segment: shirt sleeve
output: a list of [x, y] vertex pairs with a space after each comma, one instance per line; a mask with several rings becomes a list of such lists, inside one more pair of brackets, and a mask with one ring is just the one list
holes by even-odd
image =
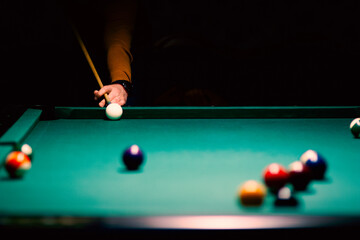
[[135, 18], [137, 5], [135, 0], [119, 0], [117, 1], [113, 1], [107, 6], [106, 11], [105, 45], [107, 52], [107, 59], [111, 80], [113, 82], [119, 80], [126, 80], [131, 82], [131, 68], [130, 64], [132, 60], [132, 56], [130, 51], [132, 36], [132, 34], [134, 27]]

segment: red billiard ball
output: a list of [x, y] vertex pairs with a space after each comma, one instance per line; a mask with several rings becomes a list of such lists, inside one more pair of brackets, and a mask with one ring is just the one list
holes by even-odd
[[123, 154], [123, 162], [128, 170], [137, 170], [144, 161], [144, 156], [139, 146], [137, 145], [133, 145], [128, 148], [127, 148]]
[[5, 168], [9, 174], [10, 178], [21, 178], [31, 167], [31, 163], [30, 159], [27, 155], [20, 151], [13, 151], [7, 155], [5, 162]]
[[289, 167], [289, 181], [293, 186], [295, 190], [299, 191], [306, 190], [307, 187], [311, 180], [311, 173], [309, 167], [304, 164], [304, 163], [300, 161], [296, 161], [292, 163], [291, 163]]
[[266, 167], [263, 173], [263, 179], [266, 185], [272, 192], [276, 192], [281, 188], [285, 186], [289, 179], [289, 175], [286, 169], [281, 165], [277, 163], [272, 163]]

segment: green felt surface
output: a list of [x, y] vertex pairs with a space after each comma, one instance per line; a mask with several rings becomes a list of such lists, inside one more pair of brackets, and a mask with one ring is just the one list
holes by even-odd
[[[118, 121], [110, 121], [103, 119], [70, 119], [40, 120], [24, 141], [30, 144], [34, 150], [34, 159], [32, 168], [22, 180], [8, 179], [5, 170], [0, 170], [0, 215], [55, 215], [88, 216], [131, 216], [198, 215], [285, 214], [298, 215], [351, 215], [358, 216], [360, 212], [360, 174], [360, 140], [353, 138], [349, 130], [349, 125], [352, 119], [348, 118], [294, 118], [280, 119], [276, 118], [194, 119], [122, 119]], [[298, 208], [276, 209], [273, 204], [273, 197], [268, 195], [263, 206], [257, 209], [248, 209], [239, 205], [236, 194], [240, 184], [249, 179], [261, 180], [263, 168], [274, 161], [287, 166], [308, 149], [318, 150], [328, 161], [328, 170], [325, 180], [312, 182], [308, 190], [297, 194], [300, 204]], [[127, 146], [137, 143], [144, 151], [146, 158], [144, 166], [137, 172], [128, 172], [120, 161], [122, 153]]]

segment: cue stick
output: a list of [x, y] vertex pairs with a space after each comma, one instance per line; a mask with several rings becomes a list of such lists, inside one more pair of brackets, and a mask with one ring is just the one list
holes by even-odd
[[[85, 56], [87, 60], [100, 87], [101, 88], [103, 88], [103, 85], [101, 80], [91, 59], [89, 54], [80, 36], [80, 35], [74, 25], [72, 25], [73, 30], [78, 41]], [[106, 92], [104, 95], [107, 104], [110, 104], [110, 100]]]

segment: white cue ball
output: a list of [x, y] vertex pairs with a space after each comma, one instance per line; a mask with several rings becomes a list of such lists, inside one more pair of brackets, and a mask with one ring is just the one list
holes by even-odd
[[122, 108], [119, 104], [115, 103], [110, 103], [106, 108], [106, 116], [111, 120], [115, 120], [120, 119], [123, 113], [123, 109]]
[[23, 144], [21, 147], [21, 152], [25, 153], [26, 155], [31, 156], [32, 154], [32, 147], [31, 149], [30, 145], [26, 144]]

